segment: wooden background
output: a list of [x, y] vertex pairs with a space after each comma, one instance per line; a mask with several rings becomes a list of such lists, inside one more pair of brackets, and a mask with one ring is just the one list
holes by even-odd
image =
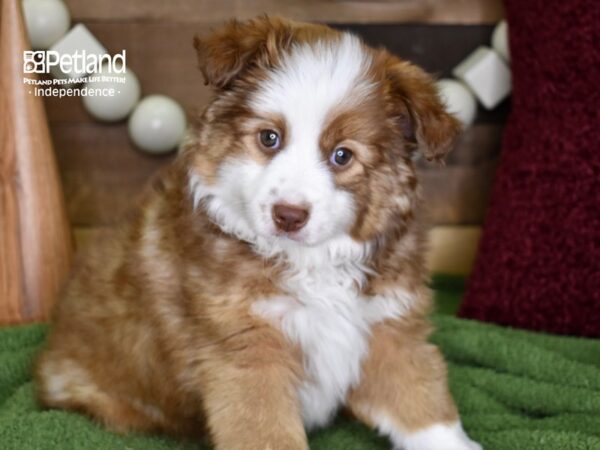
[[[208, 32], [212, 27], [231, 17], [245, 18], [264, 13], [280, 14], [297, 19], [323, 22], [356, 32], [373, 45], [383, 45], [402, 57], [413, 61], [440, 76], [448, 75], [453, 67], [480, 44], [488, 45], [493, 27], [503, 16], [501, 0], [382, 0], [378, 1], [220, 0], [64, 0], [71, 12], [73, 24], [83, 22], [111, 53], [126, 49], [128, 66], [139, 76], [143, 95], [158, 93], [169, 95], [182, 104], [191, 118], [201, 112], [210, 95], [196, 66], [195, 53], [191, 43], [194, 35]], [[100, 124], [86, 113], [79, 98], [46, 98], [45, 102], [65, 193], [68, 213], [79, 244], [83, 246], [99, 227], [108, 226], [118, 220], [130, 206], [146, 180], [160, 167], [172, 160], [173, 156], [150, 156], [137, 151], [128, 139], [125, 122], [114, 124]], [[475, 125], [466, 132], [444, 167], [421, 164], [420, 170], [431, 215], [436, 226], [433, 237], [435, 251], [432, 257], [432, 268], [448, 272], [465, 272], [472, 260], [499, 151], [501, 135], [509, 105], [505, 102], [492, 112], [480, 111]]]

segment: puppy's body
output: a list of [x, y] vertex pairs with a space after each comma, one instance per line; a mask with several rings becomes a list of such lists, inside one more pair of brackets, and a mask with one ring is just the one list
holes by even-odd
[[305, 449], [305, 427], [325, 426], [342, 405], [370, 425], [389, 435], [398, 449], [478, 449], [463, 433], [446, 385], [445, 366], [437, 350], [427, 342], [429, 297], [425, 284], [423, 229], [419, 219], [417, 185], [411, 160], [413, 140], [428, 157], [437, 158], [447, 150], [459, 127], [444, 111], [426, 74], [384, 52], [368, 49], [357, 38], [321, 27], [265, 18], [243, 24], [233, 23], [197, 45], [202, 69], [217, 93], [175, 164], [148, 191], [138, 211], [117, 236], [108, 236], [80, 262], [56, 312], [55, 326], [37, 367], [40, 399], [47, 405], [84, 411], [118, 430], [160, 430], [177, 434], [208, 432], [219, 449]]

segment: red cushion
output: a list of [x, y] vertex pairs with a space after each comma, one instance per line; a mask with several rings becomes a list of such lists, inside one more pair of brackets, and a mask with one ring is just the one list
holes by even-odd
[[478, 256], [460, 312], [460, 316], [508, 325], [565, 334], [600, 336], [600, 0], [506, 0], [510, 38], [511, 66], [513, 77], [512, 110], [505, 130], [501, 160], [496, 176]]

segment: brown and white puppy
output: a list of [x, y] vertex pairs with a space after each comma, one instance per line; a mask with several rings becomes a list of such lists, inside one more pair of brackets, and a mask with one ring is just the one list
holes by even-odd
[[327, 425], [341, 407], [391, 438], [394, 447], [410, 450], [473, 450], [482, 448], [465, 436], [447, 386], [445, 364], [438, 350], [426, 341], [430, 330], [426, 317], [430, 306], [424, 263], [424, 228], [420, 221], [418, 188], [412, 157], [417, 150], [432, 160], [443, 158], [460, 129], [457, 121], [446, 113], [428, 74], [382, 50], [370, 49], [355, 36], [323, 27], [264, 17], [250, 21], [229, 23], [205, 39], [196, 39], [201, 68], [215, 95], [173, 166], [148, 192], [134, 216], [119, 232], [99, 242], [78, 264], [57, 311], [48, 344], [36, 368], [39, 397], [46, 406], [83, 411], [117, 430], [159, 431], [181, 435], [208, 432], [217, 450], [307, 449], [306, 429]]

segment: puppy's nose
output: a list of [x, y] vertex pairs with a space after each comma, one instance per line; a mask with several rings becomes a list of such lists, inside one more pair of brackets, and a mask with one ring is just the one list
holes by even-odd
[[290, 232], [294, 232], [299, 230], [307, 223], [309, 216], [309, 210], [302, 206], [283, 204], [275, 204], [272, 209], [272, 214], [273, 220], [277, 228], [283, 231]]

